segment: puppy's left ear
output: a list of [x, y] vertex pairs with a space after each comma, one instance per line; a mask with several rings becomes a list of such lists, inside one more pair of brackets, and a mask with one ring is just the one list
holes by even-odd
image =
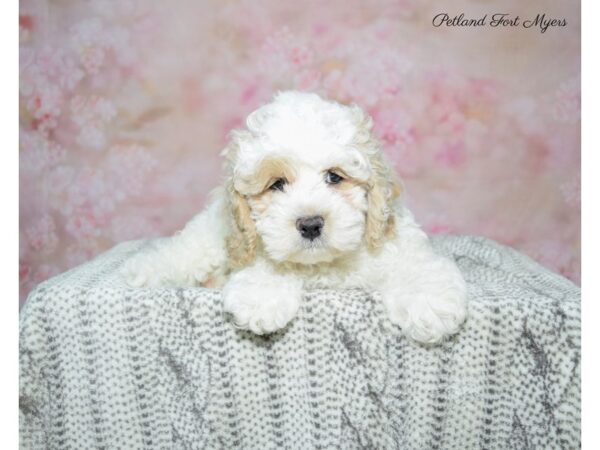
[[394, 237], [395, 233], [395, 215], [393, 209], [393, 201], [398, 198], [401, 192], [400, 186], [393, 175], [392, 171], [380, 155], [375, 155], [370, 158], [372, 170], [372, 174], [368, 184], [368, 208], [366, 220], [365, 237], [368, 249], [373, 251], [379, 248], [385, 241]]
[[366, 219], [365, 238], [367, 248], [371, 251], [378, 249], [385, 241], [395, 236], [395, 216], [393, 208], [394, 201], [399, 197], [402, 190], [400, 183], [393, 170], [384, 157], [379, 142], [372, 136], [372, 119], [356, 106], [351, 107], [355, 125], [357, 129], [354, 141], [358, 148], [362, 148], [369, 161], [371, 172], [367, 182], [368, 196], [368, 207]]

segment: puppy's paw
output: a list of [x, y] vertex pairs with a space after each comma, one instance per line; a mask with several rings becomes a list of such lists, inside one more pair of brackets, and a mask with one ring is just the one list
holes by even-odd
[[119, 270], [120, 275], [122, 276], [127, 284], [132, 287], [149, 287], [158, 285], [157, 283], [158, 277], [153, 267], [148, 262], [146, 258], [141, 257], [134, 257], [125, 262]]
[[443, 289], [425, 289], [418, 293], [403, 291], [400, 287], [384, 295], [385, 302], [391, 322], [400, 326], [405, 334], [416, 341], [429, 344], [434, 344], [442, 341], [445, 337], [455, 334], [466, 319], [467, 311], [467, 297], [464, 283], [457, 283], [451, 287]]
[[183, 287], [200, 285], [210, 277], [218, 268], [216, 264], [211, 264], [209, 259], [205, 261], [185, 260], [185, 254], [166, 255], [156, 251], [151, 250], [138, 253], [125, 262], [119, 270], [120, 274], [128, 285], [134, 287]]
[[261, 283], [246, 283], [242, 280], [231, 279], [226, 285], [223, 290], [224, 311], [232, 314], [237, 328], [247, 329], [259, 335], [272, 333], [286, 326], [297, 313], [300, 304], [301, 292], [296, 285], [290, 285], [279, 280], [265, 281]]

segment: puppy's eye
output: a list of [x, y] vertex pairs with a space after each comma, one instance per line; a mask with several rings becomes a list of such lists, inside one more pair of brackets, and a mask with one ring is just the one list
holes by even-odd
[[285, 179], [281, 178], [279, 178], [273, 182], [269, 187], [269, 190], [275, 191], [276, 190], [283, 191], [283, 188], [286, 183], [287, 183]]
[[331, 184], [336, 184], [340, 183], [343, 179], [344, 178], [335, 173], [329, 170], [326, 174], [325, 179], [326, 183]]

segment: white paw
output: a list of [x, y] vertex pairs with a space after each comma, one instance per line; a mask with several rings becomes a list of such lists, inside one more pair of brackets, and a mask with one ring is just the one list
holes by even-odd
[[168, 259], [164, 256], [158, 253], [150, 252], [140, 252], [125, 262], [119, 271], [121, 275], [129, 286], [136, 287], [174, 287], [197, 286], [203, 283], [216, 269], [210, 262], [202, 261], [197, 262], [193, 261], [186, 261], [185, 266], [175, 258]]
[[466, 318], [467, 312], [467, 298], [464, 283], [454, 283], [452, 287], [448, 287], [444, 289], [424, 289], [419, 292], [407, 292], [399, 288], [384, 295], [384, 300], [392, 323], [399, 325], [407, 336], [419, 342], [431, 344], [439, 342], [448, 336], [456, 333]]
[[149, 263], [148, 265], [146, 258], [134, 257], [124, 263], [119, 271], [129, 286], [136, 287], [149, 287], [158, 285], [158, 279], [153, 268]]
[[270, 282], [252, 283], [232, 279], [226, 285], [223, 290], [224, 311], [231, 313], [238, 328], [250, 330], [257, 334], [269, 334], [286, 326], [297, 313], [300, 304], [301, 292], [296, 285], [276, 280]]

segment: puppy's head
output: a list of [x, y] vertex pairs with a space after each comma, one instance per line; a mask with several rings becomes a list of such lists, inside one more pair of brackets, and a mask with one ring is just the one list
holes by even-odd
[[273, 101], [250, 114], [247, 120], [247, 130], [233, 132], [230, 143], [225, 152], [229, 175], [227, 186], [231, 215], [231, 229], [227, 245], [232, 267], [248, 265], [255, 257], [258, 247], [273, 261], [312, 264], [330, 262], [365, 245], [372, 252], [394, 233], [391, 203], [399, 193], [399, 188], [371, 133], [372, 121], [358, 106], [346, 106], [322, 99], [316, 94], [285, 92], [277, 95]]

